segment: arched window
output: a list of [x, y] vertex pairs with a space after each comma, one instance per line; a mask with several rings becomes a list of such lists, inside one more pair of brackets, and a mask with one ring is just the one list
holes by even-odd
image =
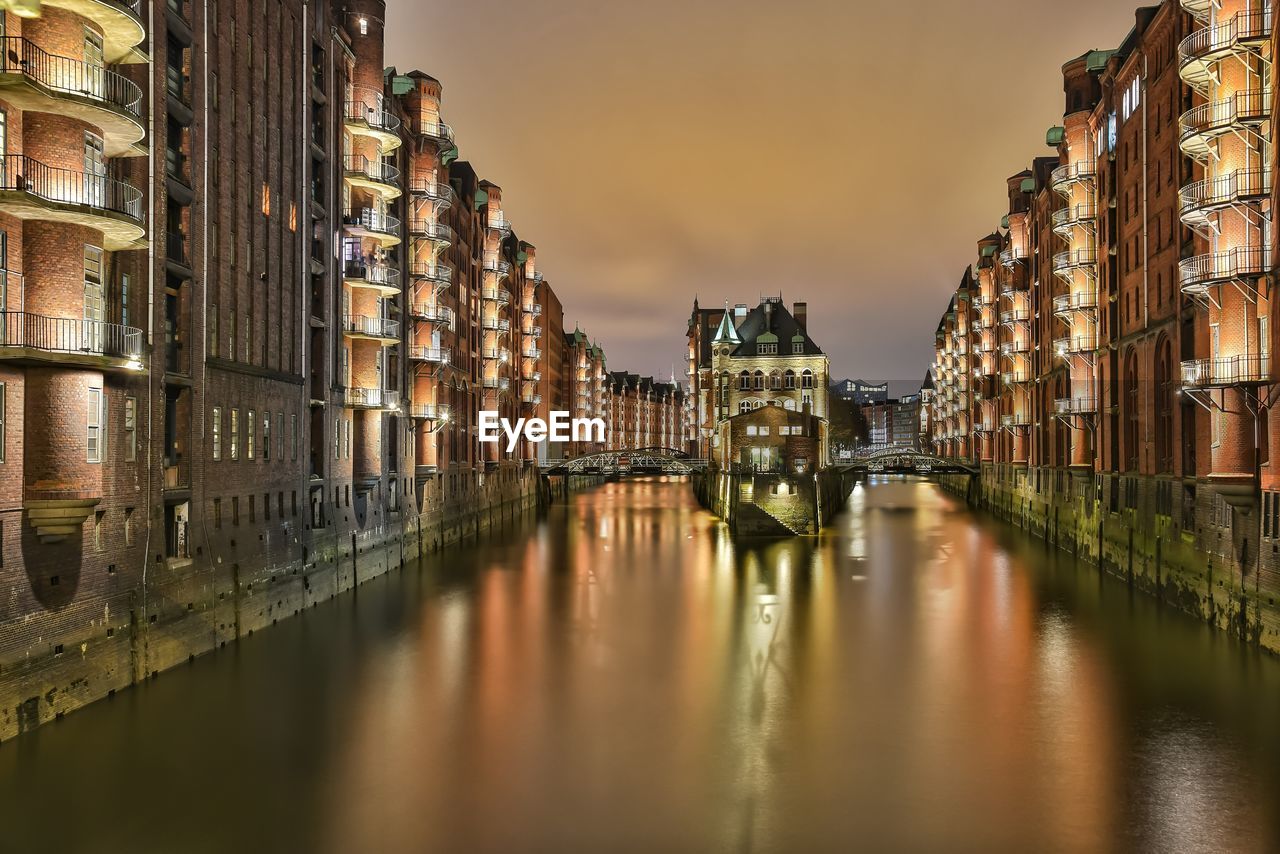
[[1173, 429], [1174, 393], [1173, 366], [1170, 340], [1163, 336], [1157, 344], [1155, 369], [1156, 387], [1156, 425], [1155, 436], [1157, 473], [1171, 473], [1173, 469]]
[[751, 401], [747, 400], [740, 401], [739, 410], [740, 414], [748, 412], [752, 409]]
[[785, 399], [783, 403], [784, 409], [790, 411], [796, 411], [796, 402], [792, 399]]
[[1140, 399], [1138, 385], [1137, 354], [1136, 348], [1130, 348], [1125, 361], [1125, 373], [1124, 377], [1126, 400], [1125, 425], [1125, 447], [1126, 471], [1133, 472], [1138, 471], [1139, 451], [1139, 419]]
[[802, 388], [807, 389], [813, 389], [813, 372], [809, 369], [804, 369], [801, 376], [802, 382]]
[[759, 409], [765, 405], [764, 401], [760, 400], [756, 400], [752, 402], [753, 409]]
[[769, 388], [775, 390], [781, 389], [782, 385], [781, 376], [780, 372], [775, 369], [769, 374]]
[[754, 373], [754, 388], [761, 391], [764, 387], [764, 373], [760, 370], [756, 370]]
[[739, 373], [740, 389], [742, 390], [746, 390], [750, 389], [750, 375], [748, 371], [744, 370]]
[[795, 388], [795, 384], [796, 376], [794, 371], [790, 369], [787, 369], [784, 375], [784, 388], [790, 390]]

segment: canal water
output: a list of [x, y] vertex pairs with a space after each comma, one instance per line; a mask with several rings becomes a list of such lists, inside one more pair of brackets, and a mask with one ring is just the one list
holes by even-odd
[[738, 545], [679, 481], [647, 480], [603, 485], [486, 543], [451, 550], [0, 747], [0, 850], [26, 852], [373, 852], [1280, 851], [1280, 661], [1259, 655], [1000, 524], [976, 516], [927, 481], [892, 480], [859, 487], [845, 512], [821, 538]]

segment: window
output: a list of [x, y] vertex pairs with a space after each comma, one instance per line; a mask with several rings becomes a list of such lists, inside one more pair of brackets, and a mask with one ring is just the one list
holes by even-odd
[[793, 370], [789, 369], [784, 373], [784, 388], [792, 391], [795, 387], [796, 376]]
[[279, 426], [277, 427], [278, 443], [278, 452], [277, 457], [282, 460], [285, 458], [285, 441], [283, 429], [284, 423], [284, 414], [278, 411], [275, 423]]
[[341, 460], [341, 426], [342, 422], [340, 418], [335, 418], [334, 423], [334, 442], [333, 446], [334, 452], [334, 460]]
[[102, 437], [102, 430], [104, 397], [102, 389], [90, 387], [88, 391], [87, 402], [87, 462], [92, 463], [101, 463], [103, 458]]
[[757, 390], [763, 390], [764, 386], [764, 373], [760, 370], [756, 370], [753, 375], [753, 387]]
[[778, 347], [777, 343], [757, 343], [757, 355], [776, 355], [778, 351]]
[[136, 412], [137, 402], [135, 397], [126, 397], [124, 410], [125, 460], [131, 462], [136, 461]]
[[770, 436], [770, 427], [767, 425], [761, 425], [759, 428], [759, 436]]
[[212, 408], [211, 434], [212, 454], [212, 459], [216, 461], [221, 460], [222, 452], [221, 419], [221, 408], [216, 406]]
[[801, 377], [802, 381], [802, 389], [813, 389], [813, 372], [809, 369], [805, 369], [802, 373]]
[[102, 275], [103, 267], [103, 249], [86, 244], [84, 248], [83, 265], [84, 280], [83, 303], [83, 318], [85, 322], [83, 327], [81, 345], [84, 350], [92, 352], [101, 352], [103, 348], [102, 336], [103, 334], [102, 323], [105, 319], [103, 283]]
[[291, 446], [291, 460], [297, 462], [298, 440], [298, 419], [296, 414], [291, 414], [291, 436], [290, 440]]
[[741, 413], [745, 413], [751, 410], [751, 405], [750, 401], [745, 400], [740, 402], [739, 411]]
[[[265, 411], [262, 416], [263, 446], [263, 460], [271, 460], [271, 446], [272, 442], [271, 431], [271, 422], [270, 411]], [[252, 451], [250, 453], [252, 457]]]
[[804, 345], [803, 341], [798, 341], [792, 343], [792, 354], [804, 354]]
[[750, 390], [750, 375], [748, 371], [744, 370], [739, 373], [740, 390]]
[[0, 383], [0, 463], [5, 462], [6, 458], [5, 448], [7, 443], [6, 406], [6, 394], [7, 388], [5, 383]]
[[230, 423], [229, 427], [230, 437], [230, 456], [231, 460], [239, 460], [239, 413], [237, 408], [230, 409]]
[[249, 461], [255, 459], [255, 441], [256, 437], [255, 422], [255, 410], [249, 409], [246, 415], [246, 457]]
[[759, 433], [757, 426], [753, 425], [748, 425], [746, 428], [746, 436], [757, 436]]

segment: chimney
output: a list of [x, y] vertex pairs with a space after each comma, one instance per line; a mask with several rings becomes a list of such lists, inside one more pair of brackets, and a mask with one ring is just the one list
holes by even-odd
[[772, 302], [768, 301], [764, 301], [764, 317], [765, 321], [764, 326], [765, 331], [772, 331]]
[[799, 328], [803, 331], [807, 333], [807, 302], [796, 302], [794, 305], [794, 310], [793, 314]]
[[747, 315], [747, 306], [744, 304], [737, 304], [734, 308], [734, 316], [735, 324]]

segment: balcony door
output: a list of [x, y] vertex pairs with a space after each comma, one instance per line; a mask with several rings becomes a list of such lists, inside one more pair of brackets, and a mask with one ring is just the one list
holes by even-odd
[[95, 134], [86, 131], [84, 135], [84, 174], [83, 203], [96, 207], [104, 207], [107, 170], [103, 139]]
[[105, 310], [105, 297], [102, 279], [103, 259], [103, 250], [97, 247], [86, 245], [84, 249], [84, 301], [83, 320], [80, 345], [83, 350], [98, 353], [103, 352], [103, 341]]
[[105, 95], [105, 81], [106, 75], [103, 45], [103, 37], [98, 33], [87, 28], [84, 31], [84, 63], [79, 88], [85, 93], [97, 99], [103, 99]]

